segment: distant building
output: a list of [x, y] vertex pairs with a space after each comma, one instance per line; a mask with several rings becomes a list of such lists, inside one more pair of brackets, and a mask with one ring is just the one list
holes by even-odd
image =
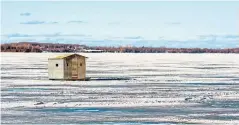
[[54, 58], [49, 58], [48, 61], [48, 73], [49, 79], [54, 80], [85, 80], [86, 78], [86, 59], [87, 57], [77, 54], [70, 54], [66, 55], [58, 56]]
[[105, 51], [101, 50], [84, 50], [86, 49], [82, 50], [82, 52], [91, 53], [101, 53]]

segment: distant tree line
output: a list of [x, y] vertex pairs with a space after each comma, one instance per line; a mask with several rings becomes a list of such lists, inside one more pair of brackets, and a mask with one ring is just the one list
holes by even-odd
[[123, 47], [107, 47], [99, 46], [91, 47], [83, 45], [75, 44], [67, 44], [51, 43], [47, 43], [27, 42], [17, 42], [19, 43], [15, 43], [1, 44], [1, 52], [84, 52], [84, 50], [102, 50], [102, 52], [106, 52], [123, 53], [239, 53], [239, 48], [233, 48], [219, 49], [199, 48], [176, 48], [156, 47], [127, 47], [129, 46]]
[[239, 48], [233, 48], [221, 49], [217, 49], [199, 48], [175, 48], [157, 47], [90, 47], [90, 49], [103, 50], [105, 52], [113, 52], [130, 53], [239, 53]]
[[45, 43], [27, 42], [20, 42], [18, 43], [13, 43], [5, 44], [1, 44], [1, 52], [74, 52], [80, 50], [87, 46], [75, 44], [67, 44], [49, 43]]

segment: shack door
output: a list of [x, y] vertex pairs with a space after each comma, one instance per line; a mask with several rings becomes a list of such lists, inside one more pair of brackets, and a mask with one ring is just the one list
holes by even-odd
[[77, 57], [73, 57], [75, 58], [72, 58], [72, 79], [78, 79], [78, 74], [79, 70], [78, 72], [79, 67], [78, 66], [78, 62]]

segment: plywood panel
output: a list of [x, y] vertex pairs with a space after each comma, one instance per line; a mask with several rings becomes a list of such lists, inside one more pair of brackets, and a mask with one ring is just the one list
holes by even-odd
[[85, 58], [84, 57], [80, 57], [78, 62], [79, 72], [79, 78], [81, 79], [85, 79]]
[[62, 59], [58, 59], [60, 60], [49, 60], [48, 65], [48, 73], [49, 79], [64, 79], [64, 63]]
[[72, 57], [72, 70], [71, 68], [72, 72], [72, 79], [78, 79], [78, 60], [75, 56], [73, 59]]

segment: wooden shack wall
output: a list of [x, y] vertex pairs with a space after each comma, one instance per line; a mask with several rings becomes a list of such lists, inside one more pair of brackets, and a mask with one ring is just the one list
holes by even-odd
[[[73, 72], [72, 74], [73, 67], [73, 63], [74, 59], [76, 59], [76, 63], [77, 62], [75, 66], [77, 67], [77, 78], [75, 79], [85, 79], [86, 75], [86, 68], [85, 57], [79, 56], [70, 56], [72, 57], [65, 58], [64, 63], [64, 78], [67, 79], [74, 79], [72, 78]], [[68, 63], [68, 67], [67, 65]]]
[[[64, 63], [63, 59], [56, 59], [54, 60], [48, 60], [48, 75], [49, 79], [64, 79]], [[58, 64], [58, 66], [55, 65]]]

